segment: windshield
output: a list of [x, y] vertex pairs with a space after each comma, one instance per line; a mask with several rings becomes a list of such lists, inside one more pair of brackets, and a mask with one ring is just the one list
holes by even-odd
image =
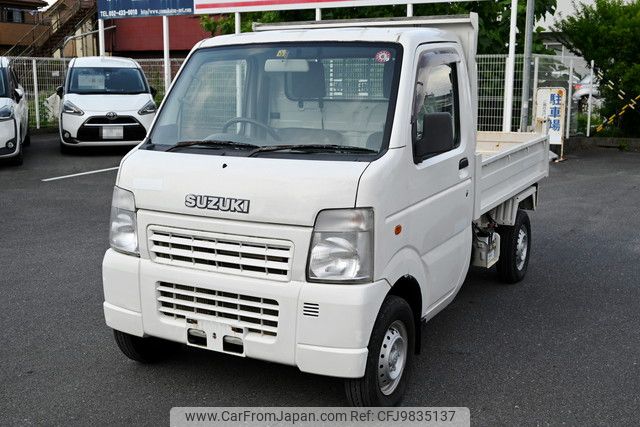
[[72, 67], [69, 79], [69, 93], [86, 94], [136, 94], [148, 92], [146, 84], [141, 71], [136, 68], [104, 68]]
[[[311, 150], [304, 150], [305, 145], [313, 146], [313, 154], [317, 156], [325, 151], [335, 156], [369, 155], [374, 156], [386, 148], [391, 127], [400, 62], [401, 46], [389, 43], [319, 43], [269, 44], [211, 48], [196, 51], [184, 66], [160, 112], [145, 149], [165, 150], [179, 142], [210, 140], [226, 144], [188, 145], [189, 152], [246, 156], [249, 148], [230, 147], [228, 142], [250, 144], [256, 147], [271, 147], [260, 151], [260, 155], [308, 155]], [[294, 144], [298, 151], [286, 148]]]

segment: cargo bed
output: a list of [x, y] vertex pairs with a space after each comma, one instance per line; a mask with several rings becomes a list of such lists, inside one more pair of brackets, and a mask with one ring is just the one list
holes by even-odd
[[478, 132], [475, 163], [476, 169], [475, 193], [474, 218], [476, 219], [500, 204], [526, 190], [548, 174], [549, 160], [549, 147], [547, 135], [531, 133]]

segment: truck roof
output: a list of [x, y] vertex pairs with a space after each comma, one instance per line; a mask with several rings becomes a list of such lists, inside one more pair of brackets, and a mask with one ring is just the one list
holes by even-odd
[[387, 42], [393, 42], [407, 44], [417, 41], [422, 42], [428, 41], [433, 42], [448, 42], [459, 41], [456, 36], [445, 31], [433, 28], [397, 27], [372, 28], [368, 27], [347, 27], [347, 28], [281, 29], [277, 31], [263, 31], [220, 36], [204, 40], [200, 43], [199, 48], [235, 44], [247, 44], [281, 42], [346, 41]]
[[97, 56], [92, 56], [88, 57], [84, 57], [74, 58], [70, 64], [71, 67], [95, 67], [99, 68], [102, 67], [125, 68], [139, 68], [139, 64], [135, 61], [133, 59], [120, 57], [109, 57], [105, 56], [101, 57]]

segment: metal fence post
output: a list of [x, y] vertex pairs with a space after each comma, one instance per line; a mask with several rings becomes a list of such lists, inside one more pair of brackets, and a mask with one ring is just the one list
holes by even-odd
[[40, 129], [40, 124], [39, 103], [39, 99], [38, 86], [37, 75], [36, 60], [32, 58], [32, 69], [33, 79], [34, 95], [35, 113], [36, 125], [36, 129]]
[[591, 120], [592, 106], [592, 102], [593, 82], [593, 78], [594, 60], [592, 60], [590, 66], [590, 88], [588, 100], [588, 112], [587, 123], [586, 136], [589, 137], [590, 135]]
[[518, 13], [518, 0], [511, 0], [511, 27], [509, 30], [509, 54], [507, 57], [507, 62], [504, 74], [504, 109], [502, 119], [502, 132], [511, 132], [511, 120], [513, 113], [513, 81], [515, 80], [516, 52], [516, 36]]
[[573, 79], [574, 61], [573, 57], [570, 61], [569, 75], [568, 86], [567, 107], [566, 117], [565, 124], [566, 128], [565, 131], [565, 138], [568, 139], [570, 135], [571, 117], [572, 102], [573, 90]]
[[531, 124], [529, 125], [533, 128], [535, 128], [536, 112], [537, 107], [536, 102], [537, 95], [536, 95], [538, 87], [539, 69], [539, 57], [535, 55], [534, 62], [533, 87], [532, 92], [533, 90], [532, 99]]

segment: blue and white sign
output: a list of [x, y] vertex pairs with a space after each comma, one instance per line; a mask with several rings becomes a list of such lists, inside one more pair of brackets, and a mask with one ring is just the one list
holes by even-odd
[[548, 133], [551, 145], [563, 145], [564, 136], [566, 103], [566, 89], [559, 87], [553, 87], [551, 88], [538, 88], [536, 96], [536, 118], [549, 124], [548, 125]]
[[139, 17], [144, 17], [170, 15], [189, 15], [193, 14], [194, 6], [193, 0], [98, 0], [97, 2], [99, 19], [109, 19]]

